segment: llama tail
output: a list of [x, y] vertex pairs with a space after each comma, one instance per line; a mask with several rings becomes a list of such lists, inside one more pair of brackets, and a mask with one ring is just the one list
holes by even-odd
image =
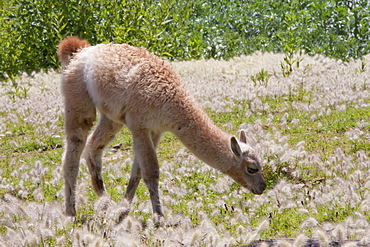
[[83, 48], [91, 46], [89, 45], [91, 44], [87, 41], [74, 36], [67, 36], [67, 37], [61, 40], [58, 46], [58, 50], [57, 54], [63, 68], [67, 66], [69, 63], [74, 54], [78, 52]]

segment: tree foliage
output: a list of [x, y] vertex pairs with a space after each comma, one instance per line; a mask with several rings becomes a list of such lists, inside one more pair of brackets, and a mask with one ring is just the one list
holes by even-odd
[[278, 52], [304, 50], [310, 54], [320, 53], [332, 57], [345, 60], [352, 58], [358, 58], [370, 52], [370, 3], [366, 0], [260, 0], [252, 1], [230, 0], [195, 0], [191, 1], [179, 0], [151, 0], [145, 1], [123, 0], [72, 0], [68, 1], [42, 0], [0, 0], [0, 79], [16, 77], [21, 72], [31, 73], [41, 69], [55, 68], [59, 66], [56, 57], [56, 46], [60, 39], [68, 35], [75, 35], [88, 40], [93, 44], [105, 42], [128, 43], [137, 46], [143, 46], [160, 56], [172, 59], [184, 60], [206, 58], [228, 59], [241, 54], [248, 54], [257, 50]]

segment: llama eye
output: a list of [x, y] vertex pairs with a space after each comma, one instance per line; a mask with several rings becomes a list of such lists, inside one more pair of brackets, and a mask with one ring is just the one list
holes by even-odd
[[258, 172], [260, 170], [256, 168], [247, 167], [246, 170], [249, 174], [253, 174]]

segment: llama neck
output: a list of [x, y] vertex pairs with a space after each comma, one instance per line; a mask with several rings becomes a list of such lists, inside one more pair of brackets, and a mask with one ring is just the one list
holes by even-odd
[[197, 157], [209, 165], [225, 173], [229, 169], [233, 162], [234, 158], [230, 145], [230, 141], [231, 135], [227, 134], [217, 127], [201, 109], [194, 104], [191, 104], [191, 106], [186, 108], [186, 111], [182, 111], [183, 113], [171, 130], [188, 149]]

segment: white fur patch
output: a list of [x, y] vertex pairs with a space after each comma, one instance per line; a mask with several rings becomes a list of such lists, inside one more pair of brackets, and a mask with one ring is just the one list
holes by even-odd
[[254, 151], [254, 149], [252, 147], [245, 143], [238, 141], [238, 143], [241, 149], [242, 153]]
[[96, 51], [95, 51], [99, 45], [97, 46], [93, 46], [86, 48], [83, 52], [79, 54], [79, 58], [84, 62], [84, 67], [83, 72], [84, 76], [84, 80], [86, 84], [88, 92], [91, 98], [93, 99], [93, 100], [95, 104], [98, 98], [97, 91], [94, 79], [94, 73], [96, 65], [96, 57], [95, 55]]

